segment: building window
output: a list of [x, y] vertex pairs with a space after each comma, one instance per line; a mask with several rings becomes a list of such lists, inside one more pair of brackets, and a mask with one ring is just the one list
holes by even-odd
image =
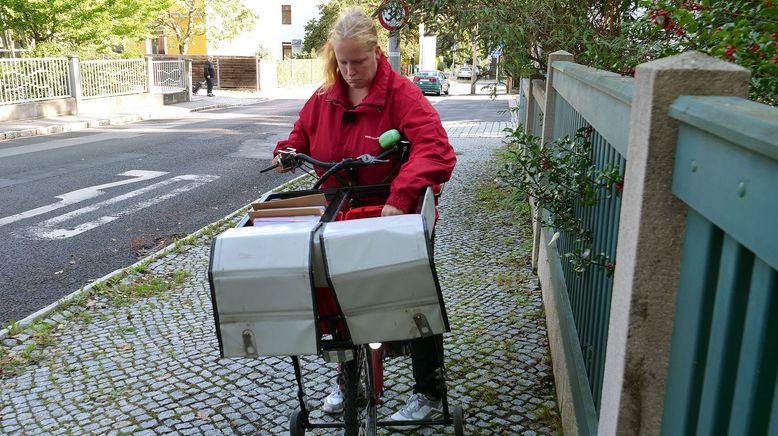
[[282, 10], [282, 24], [286, 25], [291, 24], [291, 5], [283, 5], [281, 6]]
[[151, 41], [150, 54], [166, 54], [166, 39], [162, 31], [157, 34], [156, 38], [152, 38]]
[[282, 60], [291, 59], [292, 57], [292, 46], [291, 42], [283, 42], [282, 45]]

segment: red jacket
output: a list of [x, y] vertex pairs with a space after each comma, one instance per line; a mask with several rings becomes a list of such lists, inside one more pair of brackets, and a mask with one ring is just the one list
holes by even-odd
[[[380, 55], [376, 75], [367, 95], [362, 102], [354, 107], [349, 107], [348, 86], [341, 76], [329, 91], [321, 95], [315, 93], [304, 105], [288, 139], [278, 142], [274, 153], [285, 147], [291, 147], [318, 160], [336, 162], [348, 157], [353, 158], [366, 153], [377, 154], [382, 151], [377, 140], [367, 137], [378, 137], [387, 130], [396, 129], [411, 143], [409, 158], [395, 174], [390, 174], [400, 156], [393, 154], [391, 163], [375, 165], [359, 169], [359, 184], [377, 184], [391, 182], [391, 191], [386, 203], [396, 207], [407, 213], [414, 212], [422, 187], [448, 181], [456, 162], [455, 154], [437, 112], [414, 84], [393, 70], [384, 55]], [[336, 181], [331, 177], [323, 187], [336, 186]], [[350, 120], [344, 120], [344, 112], [354, 112]]]

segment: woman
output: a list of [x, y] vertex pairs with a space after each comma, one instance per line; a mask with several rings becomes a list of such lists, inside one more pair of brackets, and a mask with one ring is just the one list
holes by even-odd
[[[391, 181], [389, 196], [383, 202], [382, 216], [398, 215], [415, 211], [423, 187], [448, 181], [457, 160], [437, 112], [414, 84], [393, 70], [378, 44], [377, 32], [372, 21], [361, 10], [354, 8], [347, 11], [338, 19], [324, 47], [326, 81], [303, 107], [288, 139], [279, 142], [275, 150], [274, 165], [279, 161], [278, 151], [290, 146], [321, 161], [337, 161], [367, 153], [376, 154], [381, 151], [376, 138], [387, 130], [398, 129], [411, 145], [408, 157], [397, 172], [393, 164], [369, 166], [359, 172], [358, 184], [377, 184]], [[414, 392], [405, 406], [390, 418], [399, 421], [432, 418], [441, 415], [439, 383], [436, 376], [438, 368], [437, 347], [442, 347], [441, 336], [437, 336], [412, 341], [411, 350], [415, 383]], [[343, 394], [337, 385], [322, 406], [327, 413], [339, 413], [343, 408]], [[338, 183], [332, 179], [324, 188]], [[278, 166], [278, 171], [289, 171]]]

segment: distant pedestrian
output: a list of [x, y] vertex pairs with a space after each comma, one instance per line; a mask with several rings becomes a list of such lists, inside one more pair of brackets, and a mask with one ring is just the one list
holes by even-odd
[[207, 96], [212, 97], [215, 95], [212, 93], [213, 87], [213, 78], [215, 75], [215, 69], [212, 62], [214, 57], [209, 56], [206, 61], [204, 65], [204, 76], [207, 86]]

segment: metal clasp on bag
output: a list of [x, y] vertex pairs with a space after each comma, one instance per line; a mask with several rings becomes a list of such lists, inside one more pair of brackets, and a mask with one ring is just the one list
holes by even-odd
[[243, 331], [242, 335], [245, 354], [247, 356], [253, 357], [257, 357], [257, 351], [256, 346], [254, 340], [254, 336], [252, 331], [247, 329]]
[[418, 313], [413, 316], [413, 319], [419, 332], [420, 332], [421, 337], [425, 337], [432, 336], [433, 334], [432, 330], [426, 318], [423, 314]]

